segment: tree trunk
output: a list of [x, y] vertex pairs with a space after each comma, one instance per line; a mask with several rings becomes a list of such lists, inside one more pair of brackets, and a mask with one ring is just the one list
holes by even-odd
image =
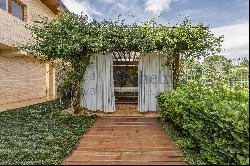
[[73, 86], [72, 89], [71, 103], [71, 107], [73, 108], [75, 114], [79, 113], [81, 111], [81, 107], [80, 103], [81, 99], [81, 95], [79, 89], [78, 89], [76, 84], [71, 85]]
[[[74, 110], [75, 115], [76, 114], [86, 110], [86, 108], [81, 107], [80, 103], [81, 101], [81, 96], [84, 95], [81, 91], [82, 89], [81, 87], [83, 83], [83, 77], [87, 68], [90, 63], [90, 56], [88, 57], [85, 56], [83, 59], [80, 58], [76, 60], [73, 66], [74, 70], [75, 72], [76, 70], [75, 77], [76, 79], [72, 86], [72, 90], [73, 94], [71, 100], [71, 105]], [[83, 54], [85, 53], [80, 53], [80, 55]]]

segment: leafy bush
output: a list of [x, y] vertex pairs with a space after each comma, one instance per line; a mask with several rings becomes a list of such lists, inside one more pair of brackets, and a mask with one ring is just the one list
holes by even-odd
[[69, 102], [65, 102], [61, 104], [57, 101], [52, 101], [21, 108], [15, 109], [0, 113], [0, 165], [14, 165], [18, 164], [25, 165], [41, 165], [59, 164], [71, 153], [79, 139], [92, 125], [96, 121], [96, 116], [75, 116], [63, 110], [69, 107]]
[[119, 84], [120, 87], [124, 87], [130, 76], [127, 72], [125, 67], [124, 69], [120, 70], [122, 69], [116, 70], [114, 72], [114, 79], [115, 83]]
[[71, 93], [72, 85], [72, 84], [69, 79], [66, 79], [62, 81], [61, 82], [58, 86], [57, 89], [57, 91], [62, 99], [69, 99], [73, 96], [71, 96], [72, 92]]
[[177, 142], [182, 149], [192, 151], [199, 155], [203, 162], [209, 164], [249, 164], [249, 113], [248, 111], [249, 107], [248, 103], [249, 97], [248, 89], [239, 90], [235, 89], [233, 90], [223, 87], [214, 87], [213, 89], [209, 87], [201, 87], [194, 84], [188, 84], [187, 86], [180, 88], [180, 87], [173, 91], [167, 91], [160, 94], [157, 97], [158, 102], [161, 109], [161, 117], [163, 121], [167, 123], [171, 122], [177, 130], [181, 131], [183, 138], [179, 139]]

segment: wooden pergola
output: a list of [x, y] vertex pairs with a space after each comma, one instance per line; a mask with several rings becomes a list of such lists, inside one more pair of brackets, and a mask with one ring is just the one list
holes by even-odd
[[[138, 66], [139, 62], [139, 60], [140, 52], [136, 51], [128, 51], [118, 48], [114, 48], [112, 51], [114, 61], [113, 59], [113, 62], [114, 66]], [[186, 50], [187, 50], [187, 48], [183, 46], [184, 47], [180, 50], [176, 50], [174, 54], [174, 63], [172, 64], [173, 76], [173, 83], [174, 89], [176, 87], [176, 83], [179, 81], [180, 63], [180, 55], [181, 51]]]
[[132, 52], [124, 51], [113, 51], [112, 54], [113, 52], [114, 66], [137, 66], [139, 62], [139, 57], [140, 53], [138, 52], [130, 51]]

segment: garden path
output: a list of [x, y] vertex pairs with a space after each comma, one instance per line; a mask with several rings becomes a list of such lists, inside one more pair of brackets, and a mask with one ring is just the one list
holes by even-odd
[[187, 163], [182, 156], [181, 151], [177, 148], [175, 143], [171, 139], [165, 132], [156, 118], [150, 117], [103, 117], [98, 120], [86, 135], [81, 138], [77, 148], [62, 164], [69, 165], [137, 165], [187, 165]]

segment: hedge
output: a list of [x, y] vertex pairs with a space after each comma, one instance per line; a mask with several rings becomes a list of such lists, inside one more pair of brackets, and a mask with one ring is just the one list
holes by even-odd
[[231, 90], [225, 87], [216, 87], [212, 88], [208, 87], [202, 87], [194, 85], [188, 85], [184, 87], [178, 87], [176, 90], [163, 92], [157, 96], [157, 100], [160, 107], [161, 119], [166, 122], [171, 122], [177, 130], [181, 131], [183, 136], [185, 139], [180, 138], [181, 142], [178, 142], [182, 149], [187, 149], [195, 152], [205, 164], [239, 164], [244, 165], [249, 163], [249, 104], [248, 106], [249, 94], [248, 89], [238, 90]]

